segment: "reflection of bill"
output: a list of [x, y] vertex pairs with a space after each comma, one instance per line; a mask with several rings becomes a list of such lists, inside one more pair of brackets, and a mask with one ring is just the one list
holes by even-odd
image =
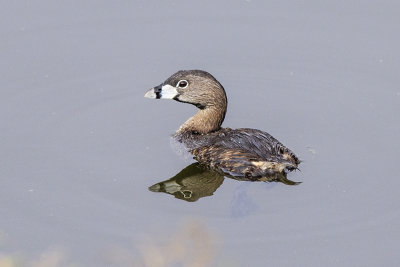
[[250, 180], [244, 177], [233, 177], [204, 167], [198, 163], [193, 163], [185, 168], [175, 176], [168, 180], [160, 182], [149, 187], [149, 190], [153, 192], [164, 192], [175, 196], [176, 198], [192, 202], [196, 201], [200, 198], [212, 195], [223, 182], [224, 176], [242, 181], [252, 181], [281, 182], [288, 185], [295, 185], [299, 183], [291, 181], [286, 178], [286, 173], [276, 173], [270, 176], [260, 178], [256, 180]]

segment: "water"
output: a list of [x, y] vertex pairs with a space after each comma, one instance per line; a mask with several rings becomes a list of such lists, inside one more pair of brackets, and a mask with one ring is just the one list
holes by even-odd
[[[56, 3], [51, 1], [16, 1], [3, 4], [1, 9], [0, 82], [0, 266], [320, 266], [394, 266], [399, 262], [400, 229], [398, 155], [400, 147], [400, 77], [400, 39], [396, 33], [400, 22], [397, 2], [336, 1], [331, 3], [275, 1], [198, 2], [178, 1], [160, 3], [153, 1], [118, 2], [92, 1]], [[193, 202], [183, 201], [169, 194], [151, 192], [148, 187], [171, 178], [191, 163], [176, 155], [169, 143], [170, 135], [195, 111], [194, 107], [172, 101], [152, 101], [142, 98], [147, 89], [160, 83], [178, 69], [206, 69], [223, 84], [227, 92], [229, 104], [224, 126], [233, 128], [248, 127], [267, 131], [295, 152], [303, 161], [298, 172], [291, 173], [287, 178], [303, 182], [295, 187], [277, 183], [251, 183], [225, 178], [211, 196], [204, 196]]]

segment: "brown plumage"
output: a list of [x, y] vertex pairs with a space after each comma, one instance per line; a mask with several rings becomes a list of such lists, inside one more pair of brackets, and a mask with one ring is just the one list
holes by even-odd
[[167, 79], [164, 83], [151, 89], [146, 93], [144, 97], [162, 99], [173, 99], [180, 102], [193, 104], [198, 108], [198, 112], [181, 126], [173, 136], [178, 142], [183, 143], [198, 162], [204, 165], [227, 174], [232, 177], [244, 177], [248, 179], [258, 180], [258, 178], [296, 169], [300, 161], [296, 155], [268, 133], [254, 129], [243, 128], [239, 129], [221, 128], [227, 109], [227, 100], [225, 91], [221, 84], [209, 73], [199, 70], [190, 70], [186, 71], [179, 71]]

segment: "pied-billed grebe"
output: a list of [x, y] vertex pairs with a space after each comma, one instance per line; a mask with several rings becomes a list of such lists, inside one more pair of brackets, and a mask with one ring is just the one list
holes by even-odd
[[300, 162], [297, 156], [268, 133], [255, 129], [242, 128], [238, 129], [220, 128], [225, 117], [227, 106], [227, 97], [223, 87], [210, 73], [199, 70], [183, 70], [175, 73], [164, 82], [146, 92], [145, 97], [159, 99], [172, 99], [180, 102], [192, 104], [198, 108], [198, 112], [181, 126], [174, 135], [175, 139], [186, 146], [188, 150], [198, 162], [234, 177], [244, 177], [256, 180], [260, 177], [267, 176], [280, 172], [295, 170]]

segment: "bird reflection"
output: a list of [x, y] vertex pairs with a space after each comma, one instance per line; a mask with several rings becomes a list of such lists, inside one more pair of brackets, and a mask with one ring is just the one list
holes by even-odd
[[207, 168], [198, 163], [194, 163], [186, 167], [173, 177], [167, 180], [160, 182], [149, 187], [149, 190], [153, 192], [162, 192], [173, 195], [177, 198], [191, 202], [197, 201], [199, 198], [211, 196], [223, 182], [225, 176], [236, 180], [245, 181], [251, 181], [280, 182], [289, 185], [295, 185], [300, 183], [288, 180], [285, 173], [276, 173], [270, 176], [250, 179], [245, 177], [236, 177], [221, 173]]

